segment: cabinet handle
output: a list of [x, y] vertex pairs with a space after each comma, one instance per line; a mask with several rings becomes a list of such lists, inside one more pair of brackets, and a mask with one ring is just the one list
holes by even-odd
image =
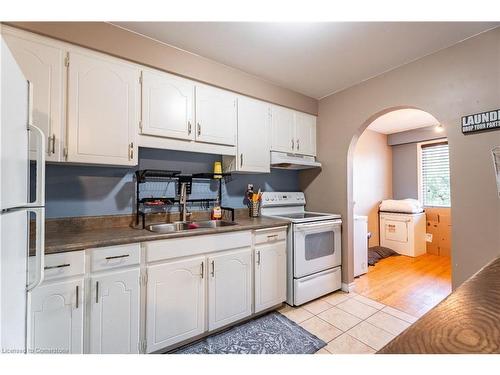
[[55, 140], [56, 138], [54, 133], [53, 135], [48, 137], [48, 155], [55, 154]]
[[257, 265], [260, 265], [261, 263], [261, 252], [259, 251], [257, 251]]
[[204, 262], [202, 262], [201, 265], [201, 279], [205, 278], [204, 277]]
[[267, 238], [269, 240], [277, 239], [278, 237], [278, 235], [276, 234], [272, 235], [268, 235]]
[[190, 121], [188, 121], [188, 134], [189, 136], [192, 132], [192, 125]]
[[243, 153], [241, 153], [240, 156], [240, 166], [244, 165], [243, 164]]
[[300, 148], [300, 146], [299, 139], [296, 140], [297, 150], [301, 149]]
[[199, 123], [197, 123], [197, 135], [200, 136], [201, 134], [201, 124]]
[[213, 259], [211, 262], [212, 269], [211, 274], [212, 277], [215, 277], [215, 262]]
[[294, 140], [292, 137], [291, 144], [292, 150], [294, 150]]
[[80, 308], [79, 307], [79, 287], [77, 284], [76, 289], [76, 309]]
[[132, 141], [129, 146], [129, 160], [133, 160], [134, 156], [134, 144]]
[[123, 258], [129, 257], [129, 254], [123, 254], [125, 255], [111, 256], [104, 258], [107, 260], [109, 260]]
[[96, 285], [96, 303], [99, 303], [99, 283], [97, 280]]
[[61, 265], [49, 266], [45, 266], [44, 269], [45, 270], [61, 268], [69, 267], [71, 265], [69, 264], [59, 264]]

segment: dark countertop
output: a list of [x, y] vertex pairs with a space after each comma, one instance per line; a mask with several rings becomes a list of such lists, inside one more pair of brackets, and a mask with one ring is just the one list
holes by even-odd
[[383, 348], [377, 353], [390, 354], [400, 353], [410, 354], [492, 353], [500, 353], [500, 258], [497, 258], [487, 265], [458, 288], [443, 301]]
[[58, 228], [58, 230], [50, 230], [46, 232], [45, 241], [45, 254], [51, 254], [65, 252], [82, 250], [90, 248], [111, 246], [132, 243], [167, 239], [172, 238], [186, 237], [247, 230], [269, 228], [288, 225], [288, 221], [271, 218], [259, 217], [261, 218], [236, 218], [238, 225], [214, 228], [199, 229], [165, 234], [154, 233], [144, 229], [138, 229], [128, 226], [96, 228], [84, 228], [77, 226], [65, 225]]

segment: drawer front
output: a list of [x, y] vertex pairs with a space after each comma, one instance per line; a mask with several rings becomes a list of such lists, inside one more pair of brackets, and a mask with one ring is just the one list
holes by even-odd
[[286, 240], [287, 236], [287, 227], [280, 227], [278, 228], [265, 229], [259, 230], [255, 230], [255, 244], [262, 244], [274, 242], [279, 241]]
[[106, 270], [140, 264], [141, 255], [141, 248], [139, 243], [124, 245], [100, 248], [96, 248], [87, 250], [90, 254], [91, 272]]
[[[45, 263], [44, 274], [44, 281], [48, 281], [56, 279], [64, 278], [81, 275], [85, 274], [85, 260], [84, 251], [79, 251], [75, 252], [70, 252], [46, 255], [44, 259]], [[36, 266], [35, 257], [30, 257], [29, 262], [29, 268], [30, 280], [34, 280]]]
[[341, 267], [338, 267], [298, 279], [294, 279], [294, 297], [293, 301], [294, 305], [298, 306], [332, 292], [341, 288]]
[[239, 248], [251, 246], [252, 240], [250, 231], [240, 231], [232, 233], [225, 233], [210, 235], [203, 235], [188, 237], [146, 242], [145, 244], [146, 252], [146, 260], [148, 263], [157, 261], [190, 256]]

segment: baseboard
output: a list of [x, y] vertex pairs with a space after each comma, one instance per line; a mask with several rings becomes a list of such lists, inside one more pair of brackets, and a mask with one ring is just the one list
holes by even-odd
[[342, 283], [341, 286], [341, 290], [347, 293], [353, 292], [354, 291], [355, 283], [353, 282], [348, 284], [346, 283]]

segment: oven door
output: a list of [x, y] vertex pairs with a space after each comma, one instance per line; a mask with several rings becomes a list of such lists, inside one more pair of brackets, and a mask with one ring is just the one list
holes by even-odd
[[298, 224], [293, 225], [294, 273], [294, 277], [298, 278], [341, 265], [341, 222], [337, 220]]

